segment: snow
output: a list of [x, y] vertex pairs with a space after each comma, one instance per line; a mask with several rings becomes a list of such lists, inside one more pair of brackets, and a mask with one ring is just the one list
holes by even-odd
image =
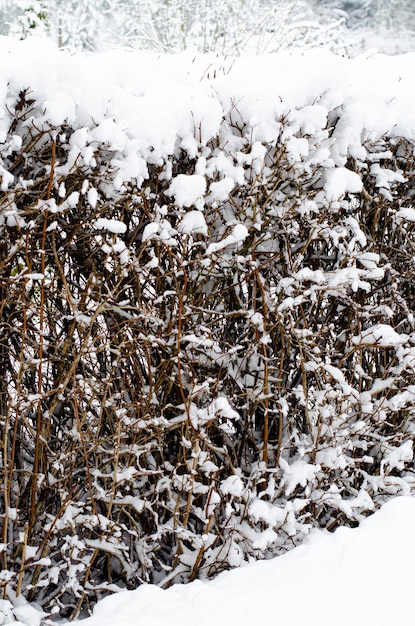
[[[93, 55], [60, 51], [50, 42], [34, 38], [20, 42], [6, 38], [0, 38], [0, 52], [7, 62], [3, 67], [0, 83], [0, 104], [4, 105], [8, 82], [11, 93], [27, 89], [30, 96], [36, 99], [43, 114], [41, 120], [53, 126], [70, 125], [75, 129], [68, 141], [72, 149], [67, 169], [81, 157], [86, 165], [94, 163], [94, 147], [99, 141], [113, 153], [114, 185], [119, 189], [126, 181], [135, 180], [139, 184], [149, 176], [149, 164], [161, 165], [172, 155], [182, 151], [197, 161], [194, 173], [162, 173], [171, 178], [169, 193], [179, 207], [203, 209], [204, 197], [209, 193], [209, 202], [224, 201], [230, 194], [235, 184], [244, 184], [244, 168], [249, 164], [253, 170], [261, 171], [266, 151], [263, 143], [276, 141], [281, 131], [281, 117], [289, 121], [283, 132], [283, 138], [289, 148], [293, 162], [326, 166], [326, 179], [323, 184], [329, 198], [335, 200], [347, 193], [361, 192], [362, 184], [359, 174], [346, 168], [349, 156], [364, 160], [366, 153], [365, 144], [385, 134], [412, 137], [415, 127], [415, 114], [412, 104], [412, 73], [415, 56], [411, 53], [395, 57], [376, 54], [364, 54], [354, 59], [341, 58], [325, 50], [277, 54], [224, 60], [216, 55], [194, 55], [191, 51], [169, 56], [159, 56], [146, 52], [110, 52]], [[222, 136], [224, 149], [209, 153], [205, 147], [209, 139], [223, 132], [223, 118], [230, 113], [236, 125], [249, 126], [252, 148], [247, 155], [241, 140], [239, 153], [235, 132]], [[387, 186], [396, 174], [375, 164], [378, 185]], [[328, 137], [327, 120], [334, 109], [342, 109], [341, 117]], [[6, 113], [0, 121], [0, 136], [4, 136], [10, 122]], [[2, 172], [2, 188], [7, 189], [13, 180], [7, 172]], [[98, 197], [91, 189], [87, 198], [93, 207]], [[411, 212], [402, 212], [401, 217], [412, 219]], [[230, 158], [228, 153], [236, 153], [236, 159]]]
[[95, 229], [101, 230], [105, 230], [112, 233], [125, 233], [127, 228], [125, 224], [119, 220], [102, 218], [98, 218], [93, 225]]
[[[22, 604], [21, 606], [16, 606], [10, 613], [12, 614], [14, 619], [13, 624], [16, 626], [23, 624], [26, 626], [39, 626], [39, 621], [41, 616], [46, 614], [39, 613], [34, 606], [27, 605]], [[0, 604], [0, 611], [2, 610], [2, 606]], [[3, 608], [7, 609], [7, 605]]]
[[232, 232], [219, 242], [210, 244], [206, 251], [206, 256], [219, 251], [231, 245], [235, 244], [239, 244], [243, 242], [248, 235], [248, 231], [247, 227], [243, 224], [236, 224], [233, 229]]
[[399, 345], [406, 342], [409, 336], [397, 333], [390, 325], [380, 323], [363, 330], [361, 334], [353, 337], [352, 340], [355, 345], [367, 345], [369, 346], [374, 345], [384, 347], [391, 347]]
[[244, 567], [221, 574], [209, 582], [196, 581], [186, 585], [176, 585], [166, 590], [150, 585], [143, 585], [136, 590], [123, 592], [109, 596], [96, 605], [92, 617], [73, 623], [82, 626], [133, 626], [138, 622], [151, 626], [209, 626], [213, 624], [234, 624], [250, 626], [257, 623], [302, 626], [306, 623], [310, 626], [388, 626], [392, 624], [408, 626], [413, 624], [413, 564], [415, 557], [415, 498], [400, 497], [391, 500], [356, 529], [340, 527], [333, 535], [323, 531], [314, 531], [305, 544], [280, 557], [250, 564]]
[[362, 182], [358, 174], [349, 170], [344, 167], [337, 167], [339, 168], [327, 170], [326, 175], [326, 182], [324, 186], [328, 199], [332, 200], [336, 200], [348, 193], [358, 193], [362, 191]]
[[197, 210], [193, 210], [186, 213], [183, 217], [181, 221], [178, 226], [178, 231], [187, 234], [202, 234], [207, 235], [207, 225], [203, 213]]
[[402, 208], [396, 213], [397, 217], [400, 217], [410, 222], [415, 222], [415, 210], [414, 208], [410, 208], [404, 207], [406, 208]]
[[168, 191], [170, 195], [174, 196], [175, 203], [179, 206], [184, 207], [189, 207], [193, 205], [197, 205], [198, 201], [202, 198], [206, 188], [206, 181], [204, 176], [195, 174], [196, 175], [189, 175], [179, 174], [172, 182]]

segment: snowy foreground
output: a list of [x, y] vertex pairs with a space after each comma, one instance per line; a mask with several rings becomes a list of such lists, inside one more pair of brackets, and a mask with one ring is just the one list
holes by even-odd
[[380, 510], [355, 529], [340, 528], [332, 536], [319, 531], [312, 533], [308, 542], [283, 556], [267, 561], [256, 562], [242, 568], [221, 574], [213, 581], [206, 583], [198, 581], [185, 585], [177, 585], [165, 591], [151, 585], [141, 587], [135, 591], [122, 593], [106, 598], [97, 605], [91, 618], [76, 623], [86, 626], [131, 626], [141, 624], [148, 626], [206, 626], [216, 624], [247, 626], [257, 623], [299, 626], [306, 623], [310, 626], [385, 626], [413, 624], [413, 565], [415, 557], [415, 498], [401, 497], [390, 501]]

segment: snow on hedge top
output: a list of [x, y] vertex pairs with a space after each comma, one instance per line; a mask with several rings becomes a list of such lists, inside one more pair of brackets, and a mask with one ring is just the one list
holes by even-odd
[[377, 323], [375, 326], [367, 328], [359, 335], [352, 338], [352, 342], [356, 345], [368, 345], [384, 347], [390, 347], [397, 346], [404, 343], [408, 338], [408, 336], [404, 334], [398, 334], [390, 325]]
[[[8, 106], [25, 89], [37, 103], [36, 126], [71, 127], [69, 167], [80, 155], [86, 164], [93, 162], [93, 147], [100, 143], [113, 152], [112, 163], [117, 172], [114, 178], [115, 188], [121, 188], [124, 182], [132, 180], [140, 184], [148, 175], [148, 164], [164, 165], [171, 155], [186, 152], [190, 159], [198, 158], [198, 168], [193, 181], [186, 176], [172, 182], [169, 192], [178, 206], [202, 210], [204, 193], [214, 202], [223, 200], [237, 183], [242, 185], [245, 165], [261, 170], [265, 154], [260, 145], [283, 139], [294, 162], [302, 162], [304, 167], [321, 166], [328, 170], [322, 184], [331, 200], [348, 192], [360, 192], [361, 184], [358, 174], [345, 170], [348, 157], [365, 161], [367, 142], [374, 142], [385, 133], [411, 138], [415, 135], [415, 110], [413, 106], [413, 70], [415, 54], [393, 57], [371, 54], [352, 59], [339, 58], [324, 50], [232, 59], [209, 55], [195, 56], [190, 52], [169, 56], [157, 56], [151, 53], [118, 51], [97, 55], [89, 55], [58, 50], [50, 41], [31, 39], [21, 42], [7, 38], [0, 38], [0, 51], [2, 62], [0, 73], [0, 143], [5, 141], [11, 122]], [[222, 154], [213, 155], [206, 145], [212, 137], [218, 137], [239, 160], [237, 165]], [[238, 127], [248, 127], [252, 149], [251, 154], [244, 153], [234, 130]], [[6, 190], [14, 180], [3, 170], [1, 187]], [[334, 128], [330, 130], [330, 116], [334, 111], [341, 115]], [[380, 176], [379, 185], [387, 188], [388, 180]], [[232, 120], [233, 129], [223, 123], [226, 117]], [[166, 170], [165, 177], [173, 175]]]

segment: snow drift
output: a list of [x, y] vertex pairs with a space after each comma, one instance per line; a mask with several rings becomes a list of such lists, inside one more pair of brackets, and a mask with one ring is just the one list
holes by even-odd
[[152, 626], [191, 626], [196, 622], [202, 626], [207, 626], [213, 623], [229, 623], [249, 626], [257, 621], [301, 626], [306, 621], [313, 626], [331, 626], [334, 620], [338, 626], [373, 624], [384, 626], [399, 622], [402, 626], [412, 624], [411, 573], [415, 549], [413, 528], [415, 521], [415, 498], [396, 498], [383, 506], [381, 510], [362, 523], [359, 529], [340, 528], [333, 536], [325, 536], [321, 533], [313, 534], [307, 545], [295, 549], [288, 554], [273, 560], [252, 564], [232, 572], [222, 574], [207, 584], [196, 581], [187, 586], [179, 585], [166, 591], [152, 586], [144, 586], [135, 591], [108, 598], [97, 605], [92, 618], [78, 623], [84, 626], [128, 625], [136, 623], [137, 616]]

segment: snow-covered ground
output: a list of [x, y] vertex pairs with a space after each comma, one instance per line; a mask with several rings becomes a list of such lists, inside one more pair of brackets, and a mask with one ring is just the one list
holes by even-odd
[[365, 521], [356, 529], [340, 528], [333, 534], [315, 531], [307, 543], [274, 560], [257, 562], [220, 575], [211, 582], [196, 581], [187, 585], [176, 585], [165, 591], [150, 584], [131, 591], [107, 597], [96, 606], [92, 617], [75, 623], [85, 626], [195, 626], [227, 625], [250, 626], [257, 623], [296, 626], [408, 626], [414, 624], [413, 593], [413, 566], [415, 558], [415, 498], [401, 497], [390, 501], [379, 511]]

